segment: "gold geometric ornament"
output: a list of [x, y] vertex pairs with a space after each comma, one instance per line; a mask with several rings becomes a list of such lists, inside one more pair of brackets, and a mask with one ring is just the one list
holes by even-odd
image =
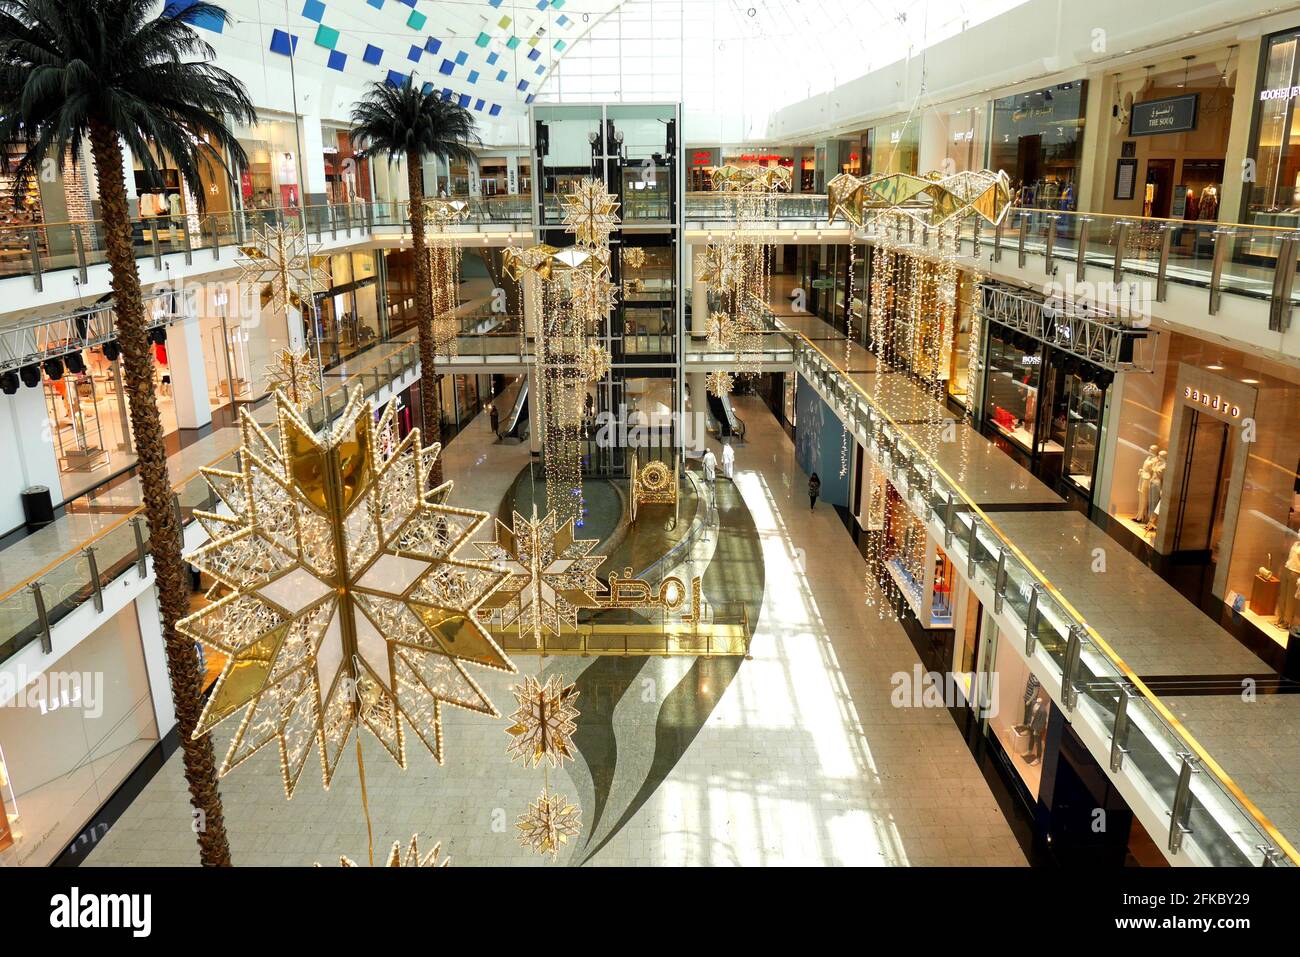
[[282, 393], [274, 394], [279, 422], [275, 439], [241, 409], [240, 472], [203, 468], [204, 478], [234, 517], [204, 514], [200, 518], [217, 536], [185, 558], [228, 590], [228, 594], [177, 624], [183, 634], [223, 654], [227, 661], [198, 722], [196, 737], [239, 711], [243, 715], [219, 772], [223, 775], [267, 745], [277, 744], [286, 794], [291, 798], [313, 748], [319, 752], [326, 789], [355, 726], [364, 725], [400, 767], [405, 767], [407, 726], [440, 764], [443, 759], [441, 707], [451, 705], [495, 717], [499, 713], [466, 671], [469, 664], [514, 673], [515, 667], [478, 622], [475, 614], [505, 576], [485, 563], [458, 559], [455, 553], [488, 518], [487, 513], [448, 506], [452, 482], [424, 492], [439, 445], [424, 449], [417, 429], [389, 451], [376, 438], [391, 433], [396, 408], [391, 403], [375, 425], [372, 404], [356, 390], [333, 427], [317, 434]]
[[585, 246], [607, 246], [612, 232], [618, 220], [616, 212], [620, 204], [612, 194], [608, 193], [603, 182], [591, 177], [583, 177], [570, 191], [560, 198], [564, 224], [569, 227], [567, 231], [574, 233], [577, 244]]
[[[425, 868], [450, 866], [450, 858], [440, 858], [441, 844], [436, 844], [427, 854], [421, 855], [418, 846], [418, 835], [413, 835], [404, 852], [400, 840], [393, 843], [389, 856], [384, 867], [416, 867]], [[341, 856], [338, 864], [342, 867], [361, 867], [347, 856]]]
[[563, 685], [558, 676], [552, 674], [544, 684], [531, 676], [526, 676], [523, 683], [511, 689], [520, 706], [511, 716], [514, 723], [506, 730], [513, 738], [507, 750], [513, 761], [522, 757], [525, 767], [536, 767], [546, 760], [552, 768], [574, 759], [573, 735], [579, 711], [572, 704], [579, 694], [573, 684]]
[[300, 307], [303, 302], [310, 300], [313, 294], [324, 290], [327, 285], [324, 270], [308, 252], [306, 233], [298, 227], [265, 225], [261, 230], [254, 230], [250, 244], [239, 247], [242, 257], [235, 260], [240, 269], [238, 282], [242, 285], [260, 286], [264, 284], [268, 287], [273, 308], [281, 312], [290, 304]]
[[474, 544], [486, 558], [504, 570], [504, 580], [481, 605], [484, 611], [500, 611], [502, 626], [516, 625], [521, 635], [531, 632], [537, 647], [541, 647], [543, 629], [557, 638], [565, 625], [576, 629], [579, 609], [599, 607], [596, 597], [602, 586], [595, 574], [605, 557], [589, 554], [598, 540], [575, 540], [573, 520], [559, 524], [553, 511], [538, 520], [535, 508], [532, 521], [513, 512], [513, 527], [509, 528], [498, 520], [496, 542]]
[[309, 401], [312, 393], [321, 391], [320, 380], [321, 364], [306, 351], [296, 352], [283, 348], [276, 353], [272, 362], [265, 369], [268, 391], [282, 391], [294, 405], [301, 405]]
[[550, 853], [553, 860], [558, 854], [560, 847], [579, 834], [581, 829], [580, 810], [576, 805], [570, 804], [564, 796], [554, 794], [544, 787], [537, 800], [529, 806], [528, 811], [518, 818], [516, 826], [520, 830], [519, 844], [541, 854]]
[[993, 227], [1002, 221], [1011, 205], [1009, 178], [1004, 171], [961, 171], [948, 176], [933, 172], [921, 176], [902, 173], [879, 174], [860, 177], [845, 173], [835, 176], [827, 185], [829, 223], [841, 218], [860, 228], [871, 215], [883, 213], [906, 216], [921, 225], [936, 228], [975, 215]]

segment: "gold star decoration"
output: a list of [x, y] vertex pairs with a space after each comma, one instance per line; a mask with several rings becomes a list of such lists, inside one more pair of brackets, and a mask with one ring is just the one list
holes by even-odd
[[581, 354], [579, 362], [582, 376], [586, 381], [597, 382], [603, 380], [611, 369], [611, 358], [609, 353], [602, 344], [590, 343]]
[[507, 750], [513, 760], [522, 758], [526, 767], [539, 766], [544, 759], [553, 768], [574, 759], [573, 735], [576, 730], [575, 720], [580, 712], [571, 703], [579, 696], [574, 684], [563, 685], [558, 676], [553, 673], [544, 684], [531, 676], [526, 676], [523, 683], [511, 689], [520, 707], [511, 716], [514, 723], [506, 730], [513, 738]]
[[553, 793], [544, 787], [537, 800], [529, 805], [528, 811], [518, 818], [516, 826], [520, 830], [519, 844], [540, 854], [550, 853], [554, 860], [562, 846], [567, 844], [570, 837], [576, 837], [581, 831], [580, 810], [576, 805], [568, 803], [567, 798]]
[[718, 397], [725, 397], [731, 393], [735, 377], [730, 372], [723, 370], [715, 370], [706, 374], [706, 385], [708, 392]]
[[243, 257], [235, 260], [240, 269], [239, 283], [246, 285], [267, 286], [273, 309], [282, 310], [291, 303], [297, 305], [310, 299], [313, 294], [324, 290], [327, 286], [324, 270], [308, 253], [306, 233], [298, 227], [265, 225], [261, 230], [254, 230], [251, 244], [239, 247]]
[[[421, 855], [418, 846], [418, 835], [413, 835], [404, 853], [400, 841], [393, 842], [385, 867], [414, 867], [425, 868], [450, 866], [450, 858], [440, 858], [441, 844], [437, 842], [427, 854]], [[356, 867], [360, 866], [346, 856], [341, 856], [339, 862], [340, 867]]]
[[454, 557], [489, 515], [446, 505], [452, 482], [424, 492], [439, 445], [423, 448], [417, 429], [389, 451], [378, 438], [390, 433], [396, 410], [391, 402], [376, 425], [371, 403], [356, 390], [333, 427], [317, 434], [282, 393], [275, 393], [279, 437], [275, 439], [241, 409], [240, 472], [204, 468], [202, 474], [232, 515], [200, 513], [213, 538], [186, 558], [228, 593], [177, 624], [182, 633], [227, 657], [194, 734], [198, 737], [238, 711], [243, 713], [219, 772], [223, 775], [267, 745], [277, 744], [286, 796], [292, 797], [312, 749], [318, 750], [326, 789], [354, 728], [365, 726], [401, 768], [406, 766], [406, 726], [441, 764], [443, 757], [441, 707], [451, 705], [494, 717], [500, 715], [466, 670], [469, 664], [514, 673], [515, 667], [479, 623], [475, 613], [506, 576], [487, 564]]
[[646, 260], [645, 248], [641, 247], [632, 246], [622, 248], [620, 254], [621, 263], [624, 268], [637, 269], [644, 267]]
[[758, 166], [744, 167], [726, 165], [715, 168], [711, 174], [713, 190], [731, 192], [771, 192], [789, 189], [792, 176], [791, 167], [785, 166], [763, 167]]
[[268, 390], [281, 390], [295, 406], [309, 401], [312, 392], [320, 392], [320, 363], [311, 357], [307, 351], [295, 352], [286, 348], [277, 352], [272, 363], [265, 368]]
[[469, 204], [465, 200], [453, 199], [425, 199], [423, 206], [424, 219], [426, 223], [440, 229], [467, 220], [469, 212]]
[[539, 520], [534, 509], [534, 518], [528, 521], [515, 511], [510, 529], [498, 519], [496, 542], [474, 544], [486, 558], [505, 571], [504, 581], [482, 604], [484, 611], [500, 611], [503, 626], [516, 625], [521, 635], [531, 631], [537, 648], [541, 646], [542, 630], [558, 637], [565, 625], [576, 629], [579, 608], [598, 608], [596, 594], [602, 586], [595, 574], [605, 557], [590, 554], [597, 540], [575, 540], [573, 519], [560, 524], [553, 510]]
[[604, 183], [592, 177], [583, 177], [573, 189], [561, 197], [561, 206], [563, 213], [563, 222], [574, 235], [578, 244], [586, 246], [607, 246], [612, 232], [617, 222], [616, 212], [620, 204], [613, 195], [607, 192]]

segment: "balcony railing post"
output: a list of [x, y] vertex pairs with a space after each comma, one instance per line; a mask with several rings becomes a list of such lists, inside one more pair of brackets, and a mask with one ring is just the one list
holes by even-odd
[[50, 631], [50, 624], [42, 590], [42, 582], [37, 579], [30, 583], [28, 587], [32, 594], [36, 613], [36, 619], [42, 650], [46, 654], [52, 653], [52, 639]]
[[1000, 263], [1002, 258], [1002, 243], [1005, 219], [1005, 216], [998, 221], [994, 231], [994, 250], [992, 256], [992, 262]]
[[136, 563], [139, 577], [143, 579], [147, 574], [147, 551], [144, 539], [143, 524], [139, 515], [129, 519], [133, 530], [136, 548]]
[[212, 253], [212, 260], [217, 262], [220, 258], [220, 235], [219, 220], [214, 216], [211, 217], [212, 227], [210, 235], [211, 237], [209, 245]]
[[999, 548], [997, 568], [994, 583], [994, 614], [1001, 613], [1004, 603], [1008, 576], [1007, 567], [1007, 548]]
[[188, 218], [182, 231], [183, 239], [183, 246], [186, 265], [192, 265], [193, 261], [193, 251]]
[[1208, 286], [1208, 305], [1207, 312], [1211, 315], [1217, 315], [1220, 305], [1221, 295], [1220, 282], [1224, 263], [1230, 243], [1229, 238], [1232, 234], [1231, 230], [1220, 228], [1214, 230], [1213, 235], [1214, 249], [1212, 257], [1211, 270]]
[[[337, 219], [334, 206], [327, 204], [324, 207], [324, 215], [328, 220], [331, 240], [337, 240]], [[318, 209], [316, 216], [319, 218], [321, 214]]]
[[91, 584], [93, 603], [97, 613], [103, 613], [104, 607], [103, 594], [95, 552], [95, 547], [88, 546], [82, 550], [88, 562], [90, 586]]
[[1288, 331], [1291, 322], [1292, 296], [1296, 266], [1296, 240], [1293, 235], [1281, 239], [1275, 266], [1269, 308], [1269, 331], [1284, 333]]
[[1077, 623], [1070, 626], [1062, 669], [1061, 687], [1062, 703], [1067, 711], [1072, 712], [1077, 704], [1077, 689], [1074, 683], [1081, 655], [1083, 640], [1086, 634], [1084, 627]]
[[1018, 239], [1018, 267], [1024, 268], [1026, 261], [1026, 244], [1028, 232], [1029, 221], [1028, 216], [1022, 212], [1020, 216]]
[[72, 229], [77, 258], [78, 275], [82, 284], [86, 284], [88, 280], [87, 262], [84, 239], [81, 224], [72, 224]]
[[1191, 832], [1190, 823], [1190, 815], [1192, 807], [1191, 782], [1193, 773], [1199, 773], [1199, 760], [1193, 755], [1186, 752], [1180, 752], [1179, 756], [1182, 762], [1177, 785], [1172, 804], [1168, 848], [1170, 854], [1177, 854], [1180, 850], [1185, 836]]
[[978, 543], [977, 529], [978, 523], [973, 514], [965, 544], [967, 548], [967, 576], [973, 583], [975, 578], [977, 566], [976, 557], [976, 550]]
[[1076, 257], [1076, 282], [1085, 282], [1087, 248], [1091, 221], [1088, 217], [1080, 217], [1079, 220]]
[[1130, 226], [1129, 222], [1121, 220], [1117, 223], [1112, 276], [1112, 283], [1117, 286], [1122, 282], [1125, 254]]
[[1037, 631], [1039, 616], [1039, 602], [1043, 587], [1038, 581], [1031, 584], [1026, 617], [1025, 653], [1027, 658], [1033, 658], [1037, 641]]
[[1166, 224], [1161, 231], [1161, 237], [1155, 296], [1155, 300], [1159, 302], [1165, 301], [1167, 293], [1167, 272], [1173, 234], [1173, 230]]
[[1128, 752], [1127, 746], [1129, 726], [1129, 718], [1127, 713], [1129, 702], [1135, 690], [1125, 682], [1121, 682], [1118, 687], [1117, 706], [1112, 735], [1109, 765], [1112, 772], [1118, 772], [1122, 769], [1124, 757]]
[[40, 255], [40, 246], [38, 230], [32, 227], [28, 230], [29, 242], [29, 249], [33, 281], [35, 290], [39, 292], [43, 291], [43, 282]]
[[1056, 230], [1056, 224], [1059, 217], [1050, 214], [1047, 218], [1047, 234], [1045, 240], [1045, 274], [1049, 276], [1053, 274], [1054, 268], [1054, 253]]
[[149, 228], [153, 260], [156, 269], [162, 269], [162, 257], [161, 250], [158, 238], [158, 229], [155, 221]]

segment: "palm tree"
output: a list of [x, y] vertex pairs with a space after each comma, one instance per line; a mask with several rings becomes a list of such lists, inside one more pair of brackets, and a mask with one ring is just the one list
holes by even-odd
[[201, 860], [205, 866], [228, 866], [230, 861], [211, 740], [192, 738], [201, 709], [201, 681], [194, 645], [176, 632], [176, 622], [188, 612], [188, 578], [182, 555], [182, 531], [174, 507], [155, 392], [153, 359], [148, 341], [125, 184], [123, 140], [147, 171], [158, 171], [160, 157], [167, 156], [202, 203], [199, 167], [214, 160], [231, 173], [214, 150], [226, 152], [236, 169], [246, 166], [246, 156], [226, 124], [226, 115], [249, 124], [257, 119], [245, 87], [232, 74], [211, 64], [215, 53], [191, 25], [198, 17], [228, 19], [224, 10], [204, 2], [171, 2], [159, 13], [155, 0], [0, 0], [0, 144], [22, 144], [26, 151], [16, 171], [16, 182], [26, 182], [47, 156], [58, 162], [88, 137], [96, 175], [126, 389], [161, 610], [163, 635], [191, 802], [195, 809]]
[[[435, 352], [432, 279], [425, 234], [422, 164], [427, 155], [470, 162], [475, 158], [471, 146], [480, 144], [473, 115], [467, 109], [416, 86], [413, 77], [408, 76], [401, 86], [379, 81], [373, 84], [352, 110], [351, 142], [361, 148], [361, 156], [386, 155], [390, 163], [398, 158], [405, 158], [409, 188], [409, 208], [416, 273], [416, 301], [421, 372], [421, 388], [423, 431], [431, 443], [439, 438], [440, 426], [439, 399], [434, 369]], [[431, 480], [435, 485], [442, 483], [441, 456], [433, 464]]]

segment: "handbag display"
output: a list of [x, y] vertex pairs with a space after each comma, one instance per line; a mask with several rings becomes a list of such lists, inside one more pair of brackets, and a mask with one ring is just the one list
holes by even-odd
[[1028, 754], [1031, 746], [1032, 736], [1028, 727], [1024, 725], [1017, 725], [1012, 728], [1010, 735], [1011, 741], [1011, 749], [1013, 753], [1018, 756], [1022, 756]]

